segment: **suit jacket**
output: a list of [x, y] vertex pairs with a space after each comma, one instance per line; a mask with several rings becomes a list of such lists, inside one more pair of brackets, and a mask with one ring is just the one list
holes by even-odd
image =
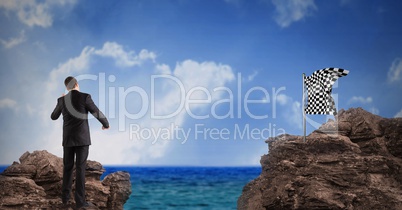
[[88, 112], [90, 112], [94, 117], [98, 119], [105, 128], [109, 127], [108, 121], [102, 112], [100, 111], [91, 98], [90, 94], [80, 92], [76, 90], [71, 90], [68, 94], [62, 97], [58, 98], [56, 107], [55, 108], [51, 115], [51, 120], [57, 120], [62, 113], [63, 115], [63, 139], [62, 146], [65, 147], [82, 146], [91, 145], [90, 133], [88, 121]]

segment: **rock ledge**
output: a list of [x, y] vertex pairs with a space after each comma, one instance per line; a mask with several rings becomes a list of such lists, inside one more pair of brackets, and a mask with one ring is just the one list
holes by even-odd
[[241, 196], [238, 200], [238, 209], [337, 209], [359, 210], [376, 209], [402, 209], [402, 118], [386, 119], [368, 112], [360, 108], [346, 110], [340, 110], [338, 117], [338, 123], [330, 120], [308, 136], [304, 143], [301, 136], [283, 135], [268, 139], [269, 149], [269, 154], [261, 157], [262, 171], [260, 176], [246, 185]]
[[[43, 151], [25, 152], [19, 159], [20, 162], [15, 162], [4, 171], [0, 176], [0, 209], [57, 209], [62, 207], [61, 198], [61, 194], [63, 163], [62, 158], [56, 156], [44, 150]], [[129, 173], [120, 171], [108, 175], [100, 182], [100, 176], [106, 171], [99, 162], [87, 160], [86, 173], [86, 199], [96, 205], [95, 209], [123, 209], [123, 206], [131, 194], [131, 186]], [[74, 200], [70, 198], [71, 207], [75, 206]], [[73, 182], [73, 192], [75, 184]], [[74, 198], [74, 193], [70, 197]]]

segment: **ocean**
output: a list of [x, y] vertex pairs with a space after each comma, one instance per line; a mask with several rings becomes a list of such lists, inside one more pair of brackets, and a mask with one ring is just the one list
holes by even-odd
[[[261, 171], [261, 167], [138, 167], [104, 166], [106, 172], [102, 175], [101, 179], [110, 173], [117, 171], [125, 171], [130, 172], [132, 188], [132, 193], [129, 199], [124, 206], [124, 209], [209, 209], [237, 209], [237, 200], [241, 193], [244, 186], [250, 181], [258, 176]], [[0, 167], [1, 173], [6, 167]]]

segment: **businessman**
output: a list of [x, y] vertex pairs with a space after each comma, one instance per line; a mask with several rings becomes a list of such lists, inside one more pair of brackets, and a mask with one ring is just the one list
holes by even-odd
[[89, 94], [80, 92], [77, 80], [73, 77], [69, 76], [63, 81], [69, 93], [57, 99], [57, 104], [51, 115], [51, 120], [57, 120], [62, 113], [63, 117], [63, 139], [62, 143], [63, 149], [63, 172], [62, 195], [62, 201], [65, 206], [70, 198], [72, 182], [73, 167], [75, 157], [76, 175], [75, 182], [76, 186], [75, 191], [75, 200], [77, 209], [84, 207], [93, 206], [93, 204], [86, 202], [85, 195], [85, 177], [86, 163], [91, 142], [88, 121], [88, 112], [92, 114], [95, 118], [99, 120], [102, 125], [102, 129], [104, 130], [109, 128], [109, 124], [107, 119], [94, 103]]

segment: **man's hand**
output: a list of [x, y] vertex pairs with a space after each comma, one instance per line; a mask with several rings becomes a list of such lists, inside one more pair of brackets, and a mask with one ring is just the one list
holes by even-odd
[[65, 95], [64, 92], [61, 96], [62, 97], [66, 96]]
[[111, 127], [110, 126], [107, 128], [106, 129], [103, 125], [102, 127], [102, 130], [107, 130]]

